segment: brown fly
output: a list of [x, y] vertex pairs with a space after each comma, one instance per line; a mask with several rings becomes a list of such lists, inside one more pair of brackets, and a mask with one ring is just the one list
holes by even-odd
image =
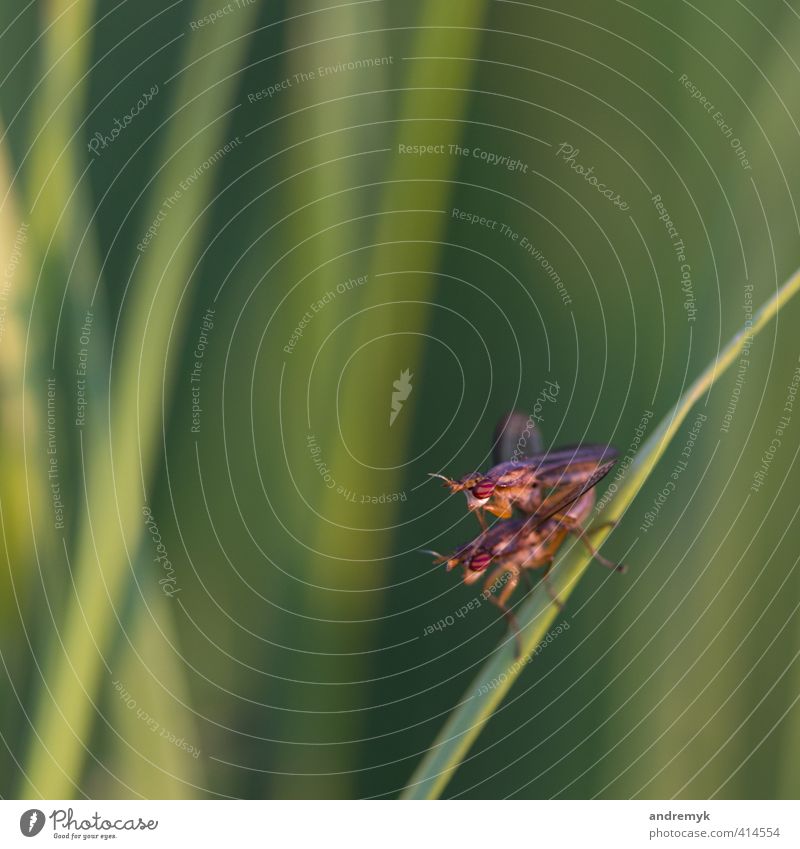
[[442, 479], [451, 492], [465, 492], [468, 510], [475, 512], [483, 528], [485, 524], [481, 510], [501, 518], [511, 518], [515, 507], [525, 513], [533, 513], [553, 491], [580, 484], [588, 480], [602, 467], [609, 471], [618, 453], [613, 447], [603, 444], [591, 444], [564, 448], [520, 459], [499, 463], [484, 473], [477, 472], [456, 480], [437, 474], [431, 475]]
[[[570, 531], [582, 529], [581, 522], [587, 517], [594, 500], [593, 487], [610, 471], [613, 461], [600, 467], [585, 480], [557, 491], [540, 503], [534, 512], [527, 516], [500, 521], [449, 556], [438, 555], [439, 562], [446, 562], [448, 571], [461, 564], [471, 574], [483, 572], [493, 560], [506, 559], [541, 542], [543, 529], [554, 530], [559, 523]], [[473, 583], [474, 579], [466, 582]]]
[[[522, 653], [520, 625], [507, 603], [524, 575], [529, 582], [529, 570], [544, 569], [542, 579], [544, 587], [555, 604], [562, 606], [548, 580], [555, 556], [568, 536], [573, 535], [583, 543], [594, 558], [608, 568], [621, 572], [625, 572], [625, 567], [611, 562], [600, 555], [589, 539], [590, 534], [600, 529], [602, 525], [595, 526], [591, 531], [584, 530], [583, 523], [590, 515], [595, 502], [595, 492], [590, 491], [583, 494], [567, 508], [536, 525], [528, 519], [512, 519], [497, 523], [490, 530], [448, 557], [440, 557], [439, 562], [446, 562], [448, 571], [461, 565], [464, 584], [473, 585], [485, 576], [485, 597], [498, 607], [514, 634], [517, 658]], [[495, 597], [490, 588], [503, 585], [502, 591]]]
[[[620, 571], [625, 569], [603, 558], [590, 542], [589, 535], [609, 524], [598, 525], [588, 532], [582, 524], [590, 517], [595, 501], [594, 487], [612, 469], [617, 452], [608, 445], [588, 445], [568, 448], [499, 463], [486, 473], [467, 476], [458, 481], [444, 478], [452, 492], [465, 491], [469, 510], [486, 510], [505, 519], [486, 529], [477, 537], [448, 556], [435, 554], [439, 563], [446, 563], [448, 571], [461, 565], [465, 584], [474, 584], [485, 574], [485, 594], [501, 611], [514, 632], [518, 657], [522, 650], [519, 625], [507, 603], [523, 575], [529, 580], [529, 570], [544, 569], [543, 580], [546, 589], [555, 603], [560, 605], [547, 580], [556, 554], [569, 534], [578, 537], [594, 558], [609, 568]], [[503, 418], [494, 436], [502, 435], [515, 413]], [[498, 586], [504, 581], [503, 591], [495, 597], [489, 588]], [[515, 507], [526, 515], [511, 519]]]

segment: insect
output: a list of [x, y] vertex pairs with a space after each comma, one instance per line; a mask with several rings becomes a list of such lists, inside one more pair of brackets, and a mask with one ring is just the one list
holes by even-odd
[[[562, 606], [548, 580], [555, 556], [569, 534], [576, 536], [586, 547], [594, 559], [613, 571], [623, 572], [627, 569], [602, 557], [590, 541], [590, 534], [604, 526], [599, 524], [590, 531], [584, 530], [583, 523], [590, 515], [595, 502], [595, 493], [589, 490], [561, 512], [555, 513], [540, 524], [533, 523], [530, 519], [517, 518], [500, 522], [446, 559], [448, 571], [462, 565], [464, 584], [472, 585], [484, 578], [484, 594], [501, 612], [506, 619], [514, 635], [517, 658], [522, 652], [520, 625], [507, 603], [524, 576], [530, 585], [529, 570], [545, 569], [542, 576], [543, 585], [555, 604]], [[501, 586], [501, 591], [495, 595], [493, 588]]]
[[544, 447], [540, 430], [536, 427], [534, 418], [519, 411], [512, 411], [501, 417], [496, 426], [493, 437], [493, 464], [497, 465], [509, 459], [520, 459], [542, 453]]
[[[477, 473], [457, 481], [445, 480], [452, 491], [466, 491], [469, 510], [482, 509], [500, 516], [504, 519], [487, 528], [477, 537], [450, 555], [436, 555], [436, 563], [446, 563], [448, 572], [461, 565], [465, 584], [472, 585], [486, 575], [484, 595], [499, 608], [514, 633], [517, 657], [521, 654], [520, 626], [507, 603], [523, 575], [529, 582], [529, 570], [544, 569], [542, 580], [548, 593], [556, 604], [561, 604], [547, 580], [556, 554], [569, 534], [577, 537], [587, 548], [594, 559], [613, 570], [623, 572], [625, 567], [613, 563], [600, 555], [590, 541], [590, 534], [613, 523], [602, 523], [587, 531], [582, 524], [590, 517], [595, 501], [594, 487], [613, 467], [618, 452], [608, 445], [588, 445], [567, 448], [546, 454], [536, 453], [524, 459], [500, 462], [483, 475]], [[500, 444], [505, 430], [517, 414], [513, 413], [501, 420], [496, 431], [496, 445]], [[511, 519], [515, 507], [526, 515]], [[492, 589], [501, 584], [504, 588], [495, 596]]]
[[451, 492], [465, 492], [468, 510], [475, 512], [482, 527], [486, 526], [481, 510], [505, 519], [512, 517], [515, 507], [525, 513], [534, 513], [550, 492], [587, 481], [602, 467], [609, 471], [619, 453], [604, 443], [568, 447], [545, 453], [535, 454], [526, 458], [499, 463], [484, 473], [477, 472], [456, 480], [435, 473], [431, 475], [442, 479]]
[[493, 560], [510, 558], [520, 552], [540, 543], [544, 529], [552, 532], [559, 523], [578, 536], [585, 536], [581, 523], [587, 517], [594, 502], [593, 487], [610, 471], [613, 461], [600, 467], [585, 480], [558, 491], [544, 500], [531, 515], [498, 522], [449, 556], [437, 555], [439, 562], [447, 562], [448, 571], [462, 564], [470, 575], [482, 573]]

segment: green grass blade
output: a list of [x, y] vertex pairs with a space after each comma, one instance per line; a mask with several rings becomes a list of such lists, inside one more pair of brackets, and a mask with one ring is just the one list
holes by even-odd
[[[455, 709], [411, 778], [401, 797], [411, 799], [438, 798], [521, 671], [531, 661], [559, 611], [545, 591], [537, 588], [520, 608], [517, 617], [523, 633], [523, 650], [520, 659], [515, 661], [513, 641], [506, 636], [475, 678], [460, 704]], [[800, 269], [755, 314], [751, 329], [741, 329], [688, 389], [642, 446], [615, 495], [604, 510], [603, 519], [619, 519], [631, 503], [694, 405], [736, 360], [748, 337], [757, 335], [800, 288]], [[586, 553], [574, 547], [558, 562], [551, 575], [551, 585], [562, 602], [566, 602], [591, 561]], [[610, 532], [606, 530], [598, 533], [598, 545]]]
[[[376, 363], [368, 358], [355, 358], [342, 381], [341, 427], [356, 446], [374, 443], [376, 434], [386, 434], [387, 406], [363, 403], [371, 391], [386, 392], [402, 367], [418, 374], [424, 354], [423, 333], [431, 318], [428, 302], [436, 300], [432, 274], [441, 262], [441, 242], [448, 219], [443, 215], [406, 216], [391, 214], [411, 205], [408, 187], [416, 172], [416, 163], [394, 156], [377, 204], [382, 213], [367, 225], [374, 228], [369, 266], [370, 281], [356, 307], [342, 299], [342, 309], [362, 311], [358, 320], [351, 324], [353, 336], [338, 334], [327, 361], [328, 377], [317, 377], [318, 385], [334, 387], [348, 354], [375, 338], [382, 339], [381, 360], [389, 365], [381, 380], [376, 380]], [[368, 573], [351, 564], [332, 570], [330, 561], [312, 554], [306, 567], [311, 587], [335, 582], [337, 593], [310, 591], [307, 603], [319, 619], [342, 617], [358, 620], [378, 619], [382, 603], [381, 588], [387, 581], [385, 561], [393, 543], [389, 534], [355, 534], [346, 527], [358, 522], [352, 505], [334, 490], [324, 489], [319, 512], [330, 521], [315, 524], [311, 544], [314, 549], [341, 552], [356, 551], [361, 560], [371, 560]], [[446, 63], [437, 82], [441, 92], [427, 92], [429, 68], [422, 62], [405, 62], [402, 83], [405, 92], [399, 103], [391, 140], [393, 151], [419, 127], [419, 132], [429, 132], [426, 125], [413, 123], [419, 114], [435, 107], [442, 118], [460, 122], [467, 117], [475, 68], [468, 62]], [[421, 7], [411, 55], [419, 56], [440, 55], [474, 55], [478, 52], [488, 5], [485, 0], [470, 0], [456, 4], [431, 0]], [[392, 311], [371, 309], [387, 301], [386, 287], [377, 274], [398, 267], [399, 243], [406, 239], [413, 244], [413, 268], [420, 273], [413, 296], [420, 304], [403, 308], [406, 323], [420, 333], [415, 336], [397, 334]], [[347, 449], [338, 436], [340, 423], [332, 416], [329, 427], [318, 432], [332, 469], [341, 470], [348, 487], [358, 492], [372, 492], [376, 485], [375, 471], [361, 464], [352, 464]], [[414, 187], [413, 204], [429, 209], [445, 209], [453, 193], [458, 164], [456, 157], [441, 157], [428, 183]], [[369, 641], [370, 624], [363, 624], [355, 637], [341, 632], [336, 650], [353, 653], [340, 661], [342, 678], [356, 680], [370, 675], [365, 666], [373, 660], [357, 651]], [[384, 465], [399, 467], [380, 476], [380, 487], [387, 492], [402, 488], [402, 460], [411, 431], [397, 426], [385, 444]], [[359, 738], [353, 712], [343, 711], [326, 718], [331, 739], [352, 740]], [[335, 794], [346, 796], [351, 779], [335, 761], [336, 751], [326, 753], [326, 771], [344, 773], [338, 776]], [[328, 782], [317, 787], [305, 778], [302, 793], [331, 793]], [[298, 793], [297, 779], [281, 775], [282, 793]], [[466, 124], [454, 123], [448, 129], [450, 141], [460, 141]], [[381, 520], [386, 525], [393, 523], [398, 505], [389, 505]], [[325, 318], [332, 328], [340, 321], [340, 314], [328, 307]], [[321, 641], [329, 630], [312, 622], [308, 627]], [[293, 726], [299, 729], [303, 716], [292, 716]], [[341, 218], [358, 213], [342, 211]], [[297, 753], [288, 754], [296, 762]]]
[[[131, 575], [130, 560], [143, 534], [141, 479], [146, 487], [154, 472], [162, 423], [160, 380], [149, 380], [165, 371], [170, 333], [181, 335], [178, 306], [184, 286], [202, 245], [203, 228], [198, 220], [212, 194], [213, 180], [208, 173], [179, 199], [134, 270], [123, 335], [116, 356], [111, 421], [100, 424], [101, 409], [96, 410], [98, 424], [83, 444], [88, 456], [84, 521], [78, 532], [74, 556], [75, 590], [58, 633], [52, 635], [45, 667], [45, 682], [38, 696], [34, 725], [36, 731], [19, 794], [24, 797], [69, 798], [76, 793], [85, 757], [87, 741], [96, 716], [93, 702], [102, 678], [104, 655], [116, 635], [116, 613]], [[163, 167], [156, 182], [145, 221], [153, 221], [184, 178], [228, 141], [228, 115], [257, 5], [251, 5], [187, 39], [184, 71], [174, 85], [175, 108], [162, 155]], [[202, 0], [192, 12], [197, 19], [218, 8], [212, 0]], [[148, 376], [149, 384], [143, 388], [140, 375]]]

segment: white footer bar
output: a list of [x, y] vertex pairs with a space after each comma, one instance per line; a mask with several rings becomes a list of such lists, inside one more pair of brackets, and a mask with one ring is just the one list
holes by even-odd
[[623, 849], [648, 846], [800, 847], [800, 803], [793, 801], [453, 801], [439, 802], [355, 801], [211, 801], [0, 801], [0, 847], [81, 844], [154, 847], [211, 846], [235, 847], [262, 846], [287, 846], [359, 849], [413, 849], [442, 846], [448, 849], [491, 849], [496, 846], [556, 847], [565, 846]]

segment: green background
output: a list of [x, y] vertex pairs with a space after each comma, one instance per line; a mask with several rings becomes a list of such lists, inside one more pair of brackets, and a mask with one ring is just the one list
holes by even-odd
[[[426, 473], [458, 475], [488, 464], [494, 422], [508, 408], [530, 410], [549, 379], [560, 391], [541, 411], [545, 445], [606, 440], [625, 452], [644, 413], [655, 425], [719, 348], [798, 265], [800, 10], [790, 3], [461, 2], [251, 3], [197, 28], [221, 3], [6, 3], [0, 18], [0, 257], [9, 285], [0, 356], [0, 561], [0, 795], [38, 797], [395, 797], [505, 628], [486, 605], [427, 637], [424, 630], [476, 596], [417, 550], [451, 549], [473, 535], [478, 525]], [[473, 797], [797, 797], [800, 681], [797, 554], [799, 407], [786, 426], [760, 490], [750, 488], [778, 427], [799, 354], [796, 303], [779, 316], [697, 409], [707, 415], [687, 464], [650, 529], [641, 526], [685, 448], [693, 415], [603, 550], [632, 567], [624, 577], [593, 566], [562, 614], [570, 626], [529, 666], [448, 787], [447, 795]], [[56, 379], [54, 430], [65, 527], [56, 529], [50, 488], [46, 393], [48, 376]], [[651, 199], [659, 194], [685, 245], [696, 315], [691, 322], [673, 245]], [[202, 364], [200, 431], [193, 434], [191, 375], [204, 314], [216, 310]], [[151, 509], [180, 591], [169, 598], [141, 508]], [[616, 207], [557, 154], [564, 143], [630, 206]], [[98, 155], [86, 147], [157, 85], [158, 93]], [[87, 346], [87, 421], [75, 426], [76, 362]], [[197, 168], [213, 160], [170, 207], [144, 251], [136, 249], [164, 203]], [[391, 386], [405, 368], [413, 373], [411, 394], [390, 428]], [[520, 239], [453, 217], [454, 208], [508, 224]], [[539, 250], [570, 294], [566, 305], [544, 266], [520, 246], [523, 235]], [[478, 149], [521, 161], [525, 172], [490, 164], [471, 154]], [[367, 282], [311, 308], [340, 282], [366, 275]], [[306, 443], [311, 433], [334, 486], [329, 489]], [[443, 154], [406, 155], [400, 145], [445, 145]], [[307, 311], [311, 315], [290, 355], [283, 348]], [[744, 168], [716, 114], [748, 153]], [[297, 75], [342, 63], [343, 69], [301, 82]], [[89, 345], [79, 342], [87, 309], [94, 315]], [[247, 97], [287, 79], [292, 82], [271, 97]], [[737, 398], [729, 429], [721, 429], [732, 398]], [[691, 79], [711, 109], [680, 82]], [[372, 68], [346, 64], [386, 56]]]

